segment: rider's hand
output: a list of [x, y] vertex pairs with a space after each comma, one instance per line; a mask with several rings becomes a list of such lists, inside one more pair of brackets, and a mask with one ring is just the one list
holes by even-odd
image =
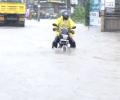
[[58, 29], [54, 28], [53, 27], [53, 31], [56, 31]]
[[74, 34], [76, 33], [72, 30], [70, 30], [70, 33]]

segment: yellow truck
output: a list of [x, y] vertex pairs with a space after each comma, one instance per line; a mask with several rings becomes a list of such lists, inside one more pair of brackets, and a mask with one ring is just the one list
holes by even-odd
[[26, 6], [23, 0], [0, 0], [0, 25], [12, 25], [24, 27], [25, 25], [25, 18]]

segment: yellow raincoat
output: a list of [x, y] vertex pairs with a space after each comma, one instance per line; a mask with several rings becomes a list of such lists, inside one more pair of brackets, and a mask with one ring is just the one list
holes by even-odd
[[[59, 27], [64, 28], [71, 28], [75, 26], [75, 24], [70, 17], [69, 19], [68, 17], [68, 20], [63, 20], [63, 19], [62, 15], [61, 17], [57, 18], [55, 22], [55, 25], [56, 23]], [[59, 36], [60, 34], [60, 32], [58, 31], [56, 31], [56, 35]], [[71, 37], [73, 34], [73, 33], [69, 33]]]

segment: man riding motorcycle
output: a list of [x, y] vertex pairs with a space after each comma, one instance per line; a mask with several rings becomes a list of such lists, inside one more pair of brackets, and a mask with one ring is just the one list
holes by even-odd
[[[62, 16], [56, 19], [55, 24], [59, 27], [71, 29], [73, 28], [71, 27], [76, 27], [75, 24], [69, 16], [68, 12], [66, 11], [62, 13]], [[56, 35], [55, 39], [52, 44], [52, 48], [54, 48], [55, 47], [56, 49], [60, 40], [60, 33], [57, 29], [56, 31], [56, 27], [54, 25], [53, 31], [55, 31]], [[76, 33], [72, 30], [71, 30], [69, 34], [69, 38], [68, 38], [70, 45], [71, 48], [76, 48], [76, 44], [72, 37], [74, 33], [75, 34]]]

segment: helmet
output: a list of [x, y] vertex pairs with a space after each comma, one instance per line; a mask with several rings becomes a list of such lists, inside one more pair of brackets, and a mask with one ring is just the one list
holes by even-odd
[[66, 11], [62, 13], [62, 15], [64, 20], [68, 20], [69, 16], [68, 12]]

